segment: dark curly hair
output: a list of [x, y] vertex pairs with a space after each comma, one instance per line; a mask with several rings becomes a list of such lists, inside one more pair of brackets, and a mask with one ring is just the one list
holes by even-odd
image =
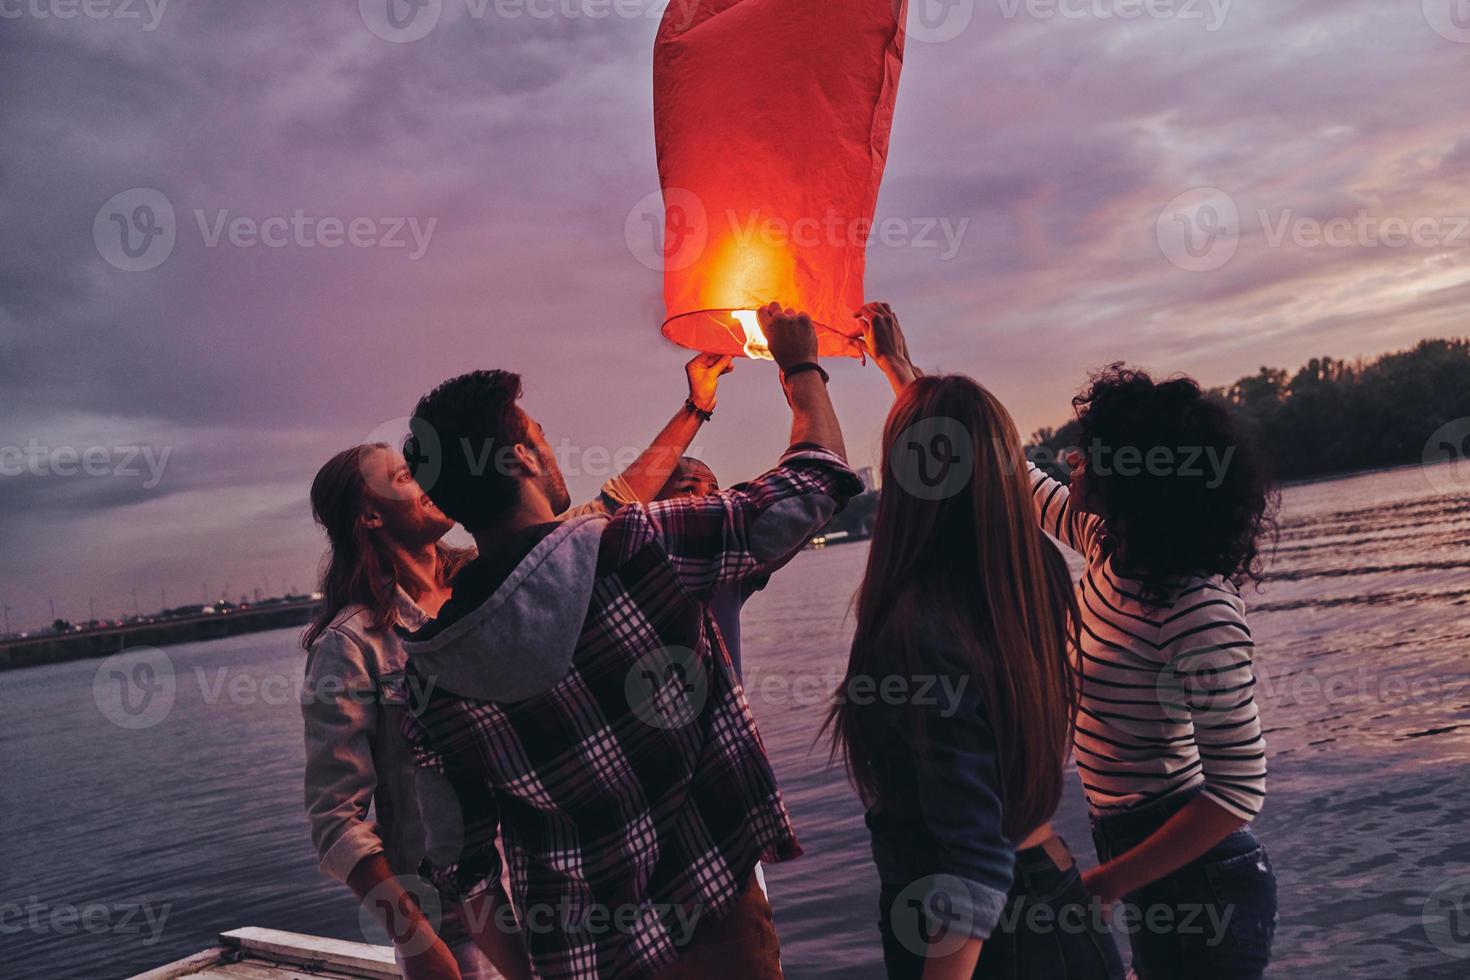
[[439, 509], [472, 532], [491, 524], [515, 502], [518, 496], [518, 469], [504, 454], [517, 443], [525, 441], [528, 431], [526, 418], [516, 404], [522, 393], [522, 382], [518, 374], [499, 370], [479, 370], [445, 381], [419, 401], [410, 422], [411, 434], [402, 450], [410, 472]]
[[1116, 362], [1093, 376], [1088, 387], [1072, 400], [1080, 427], [1081, 448], [1087, 458], [1086, 491], [1104, 513], [1107, 538], [1128, 575], [1142, 580], [1146, 599], [1163, 600], [1178, 579], [1196, 575], [1218, 575], [1239, 585], [1262, 576], [1262, 539], [1274, 535], [1278, 498], [1260, 452], [1243, 434], [1225, 404], [1208, 397], [1194, 380], [1181, 376], [1157, 383], [1146, 373]]

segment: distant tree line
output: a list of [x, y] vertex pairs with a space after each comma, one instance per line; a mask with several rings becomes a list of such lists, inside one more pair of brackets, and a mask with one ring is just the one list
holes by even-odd
[[[1411, 350], [1382, 355], [1374, 360], [1349, 362], [1328, 357], [1314, 358], [1293, 374], [1269, 366], [1224, 388], [1211, 389], [1208, 394], [1233, 410], [1245, 431], [1261, 447], [1279, 480], [1295, 480], [1419, 462], [1424, 459], [1429, 438], [1447, 423], [1464, 419], [1470, 436], [1470, 339], [1423, 340]], [[1045, 428], [1035, 433], [1027, 447], [1027, 455], [1059, 477], [1064, 468], [1056, 462], [1066, 450], [1079, 447], [1079, 426], [1074, 420], [1057, 429]]]

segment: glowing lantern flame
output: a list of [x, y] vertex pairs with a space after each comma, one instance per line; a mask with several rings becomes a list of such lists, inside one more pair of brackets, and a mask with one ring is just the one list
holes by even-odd
[[743, 330], [744, 336], [742, 350], [745, 355], [753, 359], [762, 359], [773, 360], [768, 343], [759, 325], [757, 310], [736, 310], [731, 314]]

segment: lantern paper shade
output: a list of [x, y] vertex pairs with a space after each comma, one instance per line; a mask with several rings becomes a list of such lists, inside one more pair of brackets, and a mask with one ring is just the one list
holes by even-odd
[[665, 208], [665, 336], [684, 347], [715, 353], [760, 356], [763, 348], [753, 310], [773, 300], [808, 311], [818, 324], [821, 355], [858, 354], [852, 339], [862, 331], [853, 314], [863, 303], [866, 247], [885, 163], [903, 52], [906, 0], [671, 0], [658, 32], [654, 55], [654, 102], [657, 154]]

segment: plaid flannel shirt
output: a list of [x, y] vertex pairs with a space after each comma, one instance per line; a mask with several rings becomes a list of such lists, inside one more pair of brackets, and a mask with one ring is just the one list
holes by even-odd
[[[511, 900], [537, 977], [600, 980], [649, 975], [676, 959], [700, 919], [725, 913], [760, 861], [779, 862], [798, 857], [800, 848], [747, 702], [716, 630], [709, 628], [708, 600], [721, 588], [777, 570], [863, 487], [843, 461], [824, 450], [793, 447], [778, 467], [755, 481], [701, 499], [628, 506], [603, 522], [590, 601], [565, 675], [545, 691], [511, 703], [459, 696], [425, 675], [408, 686], [415, 696], [402, 726], [419, 765], [442, 774], [454, 790], [464, 828], [460, 860], [440, 865], [426, 860], [425, 874], [447, 895], [462, 896], [499, 877], [501, 868], [494, 842], [499, 830], [510, 866]], [[408, 671], [416, 670], [412, 645]]]

